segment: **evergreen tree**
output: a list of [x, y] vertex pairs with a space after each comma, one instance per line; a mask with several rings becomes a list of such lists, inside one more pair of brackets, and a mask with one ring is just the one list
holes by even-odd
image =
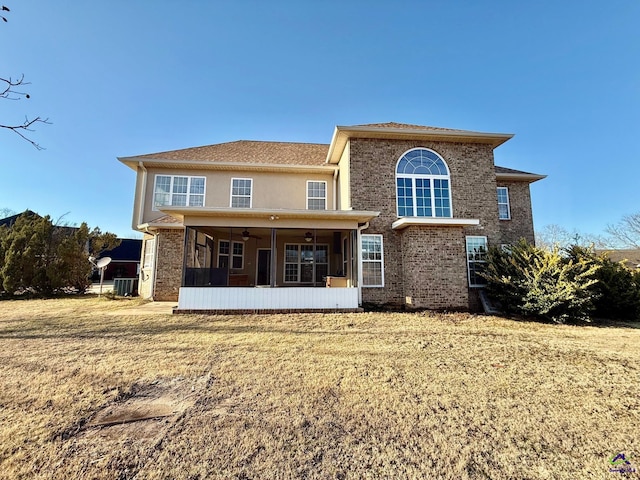
[[567, 249], [568, 256], [575, 260], [584, 259], [589, 262], [597, 263], [600, 267], [594, 277], [599, 281], [591, 286], [594, 296], [594, 316], [598, 318], [634, 320], [640, 318], [640, 275], [634, 273], [621, 262], [614, 262], [605, 254], [597, 254], [593, 248], [574, 245]]
[[501, 303], [506, 312], [538, 317], [551, 320], [558, 323], [563, 323], [568, 320], [588, 319], [596, 296], [591, 287], [597, 282], [595, 275], [600, 266], [587, 258], [574, 259], [561, 255], [557, 247], [549, 251], [538, 248], [522, 240], [508, 251], [496, 248], [490, 249], [486, 270], [483, 275], [487, 280], [489, 294]]
[[27, 291], [48, 295], [65, 288], [73, 288], [83, 293], [90, 283], [90, 277], [92, 266], [88, 259], [90, 253], [97, 257], [104, 250], [115, 248], [120, 242], [114, 234], [108, 232], [102, 233], [98, 227], [90, 230], [85, 222], [79, 227], [55, 226], [49, 216], [43, 217], [32, 214], [22, 214], [10, 229], [4, 229], [0, 236], [0, 280], [5, 291], [11, 293]]

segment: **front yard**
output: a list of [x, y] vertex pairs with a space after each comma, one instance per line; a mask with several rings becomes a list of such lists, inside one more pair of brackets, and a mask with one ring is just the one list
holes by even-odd
[[[306, 314], [251, 316], [144, 315], [136, 300], [76, 298], [57, 300], [3, 301], [0, 305], [0, 478], [196, 479], [275, 478], [466, 478], [517, 479], [636, 478], [640, 469], [640, 329], [617, 327], [580, 327], [522, 322], [474, 315], [422, 313]], [[610, 459], [621, 452], [630, 460], [630, 473], [613, 472]]]

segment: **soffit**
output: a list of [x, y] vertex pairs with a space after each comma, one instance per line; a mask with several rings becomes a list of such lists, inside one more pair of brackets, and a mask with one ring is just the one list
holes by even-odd
[[403, 217], [393, 222], [392, 227], [393, 230], [400, 230], [412, 226], [427, 226], [450, 227], [459, 227], [476, 226], [480, 223], [479, 219], [444, 218], [440, 217], [435, 218], [429, 217]]
[[541, 175], [517, 170], [499, 166], [495, 166], [496, 178], [497, 180], [512, 181], [523, 181], [531, 183], [546, 178], [546, 175]]
[[[200, 161], [178, 162], [174, 160], [158, 159], [151, 159], [143, 162], [144, 168], [156, 168], [180, 170], [238, 171], [257, 172], [286, 173], [311, 174], [325, 174], [332, 175], [337, 167], [330, 165], [297, 165], [275, 164], [254, 164], [227, 162], [212, 162]], [[134, 170], [138, 168], [138, 162], [133, 160], [123, 159], [119, 159], [120, 161]]]

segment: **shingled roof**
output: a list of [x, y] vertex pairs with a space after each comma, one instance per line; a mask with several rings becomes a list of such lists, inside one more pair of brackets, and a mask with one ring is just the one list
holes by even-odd
[[257, 164], [298, 165], [324, 165], [329, 148], [328, 144], [257, 141], [240, 140], [232, 142], [148, 154], [131, 157], [120, 158], [121, 161], [134, 160], [149, 160], [153, 159], [160, 160], [196, 161]]
[[380, 123], [368, 124], [356, 125], [356, 127], [378, 128], [383, 129], [393, 129], [416, 130], [423, 130], [426, 132], [459, 132], [461, 133], [469, 131], [463, 130], [446, 128], [420, 125], [408, 124], [393, 122], [387, 122], [385, 123]]
[[[120, 160], [134, 168], [138, 161], [157, 160], [163, 161], [192, 162], [204, 162], [232, 164], [236, 163], [254, 165], [325, 166], [330, 144], [283, 142], [240, 140], [231, 142], [154, 153], [128, 157], [121, 157]], [[386, 130], [391, 129], [413, 131], [422, 131], [426, 133], [459, 134], [472, 134], [477, 133], [464, 130], [390, 122], [359, 125], [344, 128], [357, 128]], [[496, 173], [507, 175], [525, 175], [536, 176], [527, 172], [496, 166]]]

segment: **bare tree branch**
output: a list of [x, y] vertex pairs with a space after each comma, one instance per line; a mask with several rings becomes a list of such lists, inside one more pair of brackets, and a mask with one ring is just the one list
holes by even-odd
[[[8, 12], [10, 11], [9, 8], [3, 5], [2, 6], [0, 9], [0, 10], [4, 12]], [[8, 22], [7, 18], [2, 15], [0, 15], [0, 17], [4, 22]]]
[[31, 144], [38, 150], [44, 150], [44, 147], [43, 147], [33, 140], [27, 137], [23, 132], [33, 132], [34, 130], [30, 127], [36, 123], [51, 124], [51, 122], [47, 119], [49, 118], [43, 119], [40, 116], [30, 120], [25, 116], [25, 120], [22, 124], [14, 125], [6, 125], [0, 124], [0, 128], [4, 128], [12, 131]]
[[4, 85], [3, 89], [0, 93], [0, 98], [15, 100], [17, 100], [23, 97], [29, 100], [30, 96], [28, 93], [15, 91], [13, 88], [30, 84], [30, 82], [24, 82], [24, 75], [21, 75], [19, 79], [14, 80], [10, 77], [7, 79], [0, 77], [0, 82], [5, 84]]
[[[5, 84], [0, 89], [0, 98], [11, 100], [29, 99], [30, 95], [25, 92], [14, 89], [26, 85], [30, 83], [24, 81], [24, 74], [16, 79], [8, 78], [4, 78], [0, 77], [0, 84]], [[25, 132], [33, 132], [32, 126], [37, 123], [50, 124], [49, 119], [38, 116], [30, 120], [27, 116], [22, 123], [10, 125], [0, 124], [0, 128], [9, 129], [31, 144], [38, 150], [45, 149], [27, 136]]]
[[640, 248], [640, 212], [623, 216], [621, 221], [614, 225], [608, 225], [606, 231], [611, 237], [623, 246], [633, 248]]

